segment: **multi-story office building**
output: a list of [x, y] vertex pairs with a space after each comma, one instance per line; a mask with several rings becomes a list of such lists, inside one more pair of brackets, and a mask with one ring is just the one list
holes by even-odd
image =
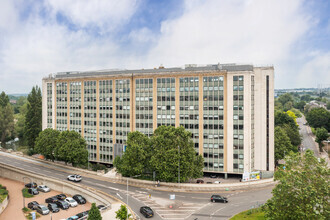
[[80, 133], [86, 140], [90, 161], [108, 164], [112, 164], [116, 152], [125, 146], [128, 132], [139, 131], [150, 136], [157, 127], [163, 125], [182, 126], [191, 132], [196, 152], [204, 156], [204, 172], [210, 172], [236, 174], [258, 170], [265, 171], [274, 171], [274, 67], [255, 67], [251, 65], [219, 64], [204, 66], [188, 65], [184, 68], [164, 68], [143, 70], [126, 70], [75, 72], [57, 73], [43, 79], [43, 129], [50, 128], [61, 130], [74, 130]]

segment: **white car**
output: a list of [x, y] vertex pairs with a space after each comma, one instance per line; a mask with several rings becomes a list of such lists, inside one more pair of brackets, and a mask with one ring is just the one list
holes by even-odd
[[64, 200], [68, 203], [70, 203], [68, 204], [72, 207], [76, 207], [78, 204], [73, 198], [69, 197], [68, 197]]
[[218, 181], [214, 181], [214, 184], [220, 184], [222, 182]]
[[39, 185], [38, 187], [37, 185], [37, 190], [43, 192], [49, 192], [50, 190], [50, 188], [45, 185]]
[[68, 180], [76, 182], [80, 182], [82, 179], [83, 178], [79, 175], [75, 174], [73, 175], [69, 175], [67, 178]]

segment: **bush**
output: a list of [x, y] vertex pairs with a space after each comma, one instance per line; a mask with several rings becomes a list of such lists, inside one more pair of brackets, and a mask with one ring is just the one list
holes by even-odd
[[23, 197], [28, 198], [30, 198], [35, 197], [29, 193], [28, 194], [28, 189], [27, 188], [23, 188], [22, 191]]
[[108, 169], [105, 165], [101, 164], [92, 164], [92, 170], [95, 171], [100, 170], [104, 170], [106, 174], [108, 171]]

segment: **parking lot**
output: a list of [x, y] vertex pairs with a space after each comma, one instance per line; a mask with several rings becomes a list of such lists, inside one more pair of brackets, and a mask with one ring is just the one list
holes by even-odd
[[[22, 211], [23, 205], [23, 198], [21, 190], [24, 188], [24, 184], [20, 182], [15, 181], [3, 178], [0, 178], [0, 184], [7, 187], [10, 197], [8, 206], [0, 216], [0, 219], [25, 219]], [[91, 209], [91, 203], [87, 202], [86, 204], [75, 207], [64, 210], [61, 209], [58, 213], [52, 213], [40, 217], [39, 220], [50, 220], [52, 214], [52, 219], [55, 220], [61, 219], [65, 219], [76, 214]], [[63, 192], [51, 191], [47, 193], [40, 192], [37, 196], [36, 194], [33, 198], [25, 198], [25, 208], [29, 202], [36, 201], [40, 204], [46, 205], [45, 200], [46, 198], [60, 194]], [[74, 195], [66, 195], [71, 197]], [[98, 205], [100, 204], [95, 204]]]

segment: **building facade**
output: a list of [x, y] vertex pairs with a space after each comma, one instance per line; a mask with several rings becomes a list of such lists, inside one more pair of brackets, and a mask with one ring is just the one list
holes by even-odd
[[80, 133], [86, 140], [90, 161], [108, 164], [112, 164], [117, 153], [122, 151], [126, 144], [128, 132], [139, 131], [151, 137], [156, 128], [162, 125], [182, 126], [191, 132], [196, 152], [204, 157], [204, 172], [238, 174], [255, 171], [274, 171], [274, 67], [255, 67], [251, 65], [219, 64], [205, 66], [188, 65], [184, 68], [164, 68], [144, 70], [135, 70], [80, 72], [69, 72], [53, 74], [43, 79], [42, 87], [43, 91], [43, 129], [50, 128], [61, 130], [74, 130]]

